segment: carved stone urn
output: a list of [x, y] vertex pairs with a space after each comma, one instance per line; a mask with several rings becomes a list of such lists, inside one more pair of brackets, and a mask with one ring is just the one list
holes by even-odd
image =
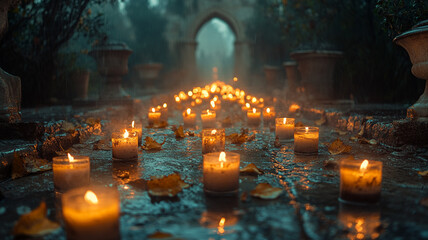
[[[9, 74], [0, 68], [0, 122], [7, 122], [11, 123], [16, 122], [21, 120], [21, 82], [20, 78]], [[2, 0], [0, 3], [0, 39], [7, 26], [7, 21], [8, 11], [10, 7], [20, 2], [16, 0]]]
[[266, 65], [264, 65], [264, 69], [265, 77], [268, 89], [269, 88], [275, 88], [279, 87], [280, 83], [279, 84], [280, 76], [280, 68], [276, 66]]
[[97, 63], [97, 68], [100, 75], [106, 79], [106, 82], [104, 88], [100, 94], [100, 100], [121, 100], [131, 98], [125, 91], [122, 87], [122, 77], [128, 73], [128, 59], [132, 52], [132, 51], [126, 44], [122, 42], [110, 41], [105, 40], [93, 47], [93, 48], [88, 54], [95, 59]]
[[293, 52], [289, 55], [298, 62], [298, 69], [301, 75], [301, 84], [306, 94], [307, 99], [316, 101], [319, 100], [333, 100], [333, 80], [336, 61], [341, 57], [343, 53], [339, 51], [327, 51], [305, 50]]
[[155, 87], [155, 83], [159, 78], [159, 73], [163, 66], [161, 63], [147, 63], [145, 64], [136, 64], [134, 67], [136, 71], [138, 76], [139, 83], [138, 85], [143, 88], [151, 88]]
[[418, 100], [412, 106], [408, 108], [407, 113], [407, 117], [411, 119], [418, 119], [428, 121], [428, 19], [417, 24], [410, 30], [394, 38], [394, 42], [404, 48], [408, 52], [411, 62], [413, 65], [411, 69], [413, 75], [418, 78], [426, 80], [424, 93], [420, 96]]
[[283, 66], [285, 70], [286, 76], [286, 95], [291, 97], [296, 95], [297, 88], [298, 82], [298, 76], [297, 63], [294, 61], [287, 61], [283, 63]]

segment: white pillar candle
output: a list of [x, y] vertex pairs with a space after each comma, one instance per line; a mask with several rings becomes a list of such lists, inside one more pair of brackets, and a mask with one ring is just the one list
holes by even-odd
[[161, 117], [161, 113], [156, 111], [156, 109], [155, 108], [151, 108], [151, 109], [148, 114], [148, 123], [149, 125], [153, 125], [159, 122]]
[[319, 128], [315, 127], [297, 127], [295, 128], [294, 137], [294, 151], [295, 153], [306, 154], [317, 154], [318, 152], [319, 136]]
[[125, 129], [125, 133], [113, 133], [112, 136], [112, 153], [113, 159], [122, 160], [133, 160], [138, 159], [138, 136], [135, 134], [131, 134]]
[[71, 190], [65, 193], [62, 197], [62, 211], [67, 235], [67, 239], [91, 240], [94, 239], [103, 239], [107, 240], [120, 239], [119, 222], [120, 208], [119, 194], [117, 190], [118, 189], [101, 187], [84, 187]]
[[255, 108], [252, 108], [252, 110], [249, 110], [247, 113], [247, 125], [253, 127], [258, 127], [260, 125], [261, 121], [261, 115], [260, 111]]
[[362, 161], [349, 160], [345, 160], [340, 163], [340, 199], [344, 201], [355, 202], [372, 203], [376, 203], [380, 198], [381, 191], [382, 173], [382, 162], [378, 161], [370, 161], [366, 160]]
[[184, 126], [187, 127], [195, 127], [196, 123], [196, 114], [193, 112], [192, 112], [190, 108], [187, 108], [186, 111], [183, 112], [183, 118]]
[[218, 152], [225, 151], [225, 130], [223, 129], [204, 129], [202, 132], [202, 152], [203, 154], [213, 152]]
[[275, 111], [274, 107], [265, 107], [263, 113], [263, 117], [264, 125], [267, 126], [268, 126], [274, 122], [276, 114]]
[[225, 194], [230, 193], [237, 192], [239, 188], [239, 175], [240, 155], [236, 153], [228, 152], [216, 152], [204, 154], [203, 165], [203, 177], [204, 189], [207, 193], [218, 194]]
[[202, 127], [205, 128], [215, 128], [216, 126], [216, 112], [212, 110], [206, 110], [201, 113]]
[[294, 137], [294, 133], [295, 119], [293, 118], [276, 118], [276, 126], [275, 133], [276, 137], [278, 137], [281, 142], [283, 142], [292, 141]]
[[90, 164], [88, 156], [71, 156], [69, 153], [68, 156], [58, 156], [53, 158], [52, 169], [53, 167], [53, 177], [55, 190], [59, 192], [64, 192], [69, 190], [73, 188], [81, 187], [89, 185], [90, 181]]

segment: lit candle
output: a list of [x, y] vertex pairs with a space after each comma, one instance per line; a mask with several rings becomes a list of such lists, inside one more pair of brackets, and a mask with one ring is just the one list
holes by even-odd
[[81, 187], [89, 185], [90, 181], [90, 164], [88, 156], [73, 156], [68, 153], [68, 156], [58, 156], [53, 158], [53, 165], [52, 163], [53, 172], [54, 186], [56, 191], [60, 192], [64, 192], [73, 188]]
[[275, 109], [272, 107], [269, 107], [265, 108], [263, 112], [263, 116], [264, 124], [267, 126], [272, 123], [273, 123], [273, 122], [275, 118], [276, 112], [275, 114]]
[[212, 110], [206, 110], [202, 112], [201, 115], [202, 124], [203, 128], [215, 128], [216, 126], [216, 112]]
[[161, 108], [160, 110], [161, 114], [161, 115], [160, 119], [164, 121], [168, 121], [168, 107], [167, 103], [164, 103]]
[[211, 100], [210, 103], [210, 108], [214, 110], [218, 110], [220, 107], [219, 103], [217, 101], [217, 105], [215, 100]]
[[135, 132], [137, 134], [138, 140], [138, 145], [141, 145], [142, 143], [142, 124], [140, 123], [141, 124], [136, 124], [135, 121], [132, 121], [131, 126], [131, 133]]
[[212, 152], [216, 152], [225, 151], [225, 130], [223, 129], [204, 129], [202, 132], [202, 152], [203, 154]]
[[382, 173], [382, 162], [378, 161], [370, 161], [366, 160], [362, 161], [349, 160], [345, 160], [340, 163], [340, 199], [344, 201], [355, 202], [372, 203], [376, 203], [380, 198], [381, 191]]
[[67, 235], [67, 239], [81, 239], [85, 240], [100, 239], [120, 239], [119, 223], [120, 209], [119, 193], [118, 193], [117, 189], [100, 187], [84, 187], [71, 190], [65, 193], [62, 197], [62, 211]]
[[237, 192], [239, 187], [239, 173], [240, 155], [236, 153], [228, 152], [216, 152], [204, 154], [203, 165], [203, 178], [204, 188], [205, 192], [215, 194], [224, 194]]
[[190, 108], [187, 108], [187, 110], [183, 112], [183, 118], [184, 126], [189, 127], [194, 127], [196, 124], [196, 114], [192, 112]]
[[319, 136], [319, 128], [315, 127], [297, 127], [295, 128], [294, 137], [294, 151], [295, 153], [306, 154], [317, 154], [318, 152]]
[[112, 136], [112, 153], [113, 159], [122, 160], [133, 160], [138, 159], [138, 136], [135, 134], [129, 134], [129, 133], [125, 128], [125, 132], [123, 134], [119, 133], [113, 133]]
[[276, 137], [278, 137], [281, 142], [283, 142], [292, 141], [294, 136], [294, 131], [295, 119], [293, 118], [276, 118], [276, 126], [275, 133]]
[[253, 108], [253, 109], [247, 112], [247, 122], [248, 126], [257, 127], [260, 125], [261, 121], [261, 115], [260, 111], [259, 111], [255, 108]]
[[161, 113], [156, 111], [156, 109], [155, 108], [151, 108], [151, 110], [148, 114], [148, 124], [150, 125], [154, 125], [154, 124], [159, 122], [161, 115]]
[[241, 107], [242, 111], [246, 112], [251, 109], [251, 105], [249, 103], [245, 103], [245, 105]]

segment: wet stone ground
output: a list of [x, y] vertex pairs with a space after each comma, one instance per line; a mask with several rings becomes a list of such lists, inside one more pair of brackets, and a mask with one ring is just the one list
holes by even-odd
[[[226, 142], [226, 150], [241, 154], [241, 168], [250, 163], [256, 164], [265, 173], [257, 177], [241, 176], [239, 194], [235, 197], [222, 198], [205, 196], [202, 183], [202, 166], [201, 139], [197, 136], [176, 140], [171, 127], [164, 129], [143, 129], [143, 138], [150, 136], [159, 142], [166, 140], [162, 150], [154, 152], [140, 150], [138, 162], [112, 162], [111, 150], [93, 150], [94, 143], [102, 138], [109, 139], [107, 132], [104, 136], [91, 136], [83, 143], [72, 146], [79, 155], [89, 155], [91, 160], [91, 183], [117, 187], [120, 193], [121, 203], [120, 229], [122, 239], [146, 239], [150, 235], [158, 231], [172, 234], [175, 239], [368, 239], [372, 238], [387, 239], [428, 239], [428, 207], [422, 205], [421, 200], [428, 197], [428, 179], [419, 175], [418, 171], [428, 170], [428, 148], [406, 146], [398, 150], [381, 145], [360, 144], [349, 140], [352, 134], [338, 135], [330, 126], [321, 126], [319, 155], [305, 156], [294, 155], [292, 142], [278, 147], [274, 146], [274, 133], [267, 128], [249, 129], [257, 135], [254, 141], [237, 145]], [[54, 193], [52, 170], [12, 180], [4, 180], [0, 185], [0, 239], [13, 239], [11, 231], [19, 216], [38, 206], [41, 200], [47, 200], [49, 218], [61, 222], [59, 200]], [[333, 164], [326, 165], [326, 161], [335, 162], [350, 155], [356, 158], [383, 161], [383, 173], [382, 196], [380, 204], [372, 206], [358, 206], [343, 204], [338, 201], [339, 189], [339, 173], [337, 167]], [[177, 171], [191, 187], [183, 190], [176, 198], [165, 200], [152, 199], [146, 191], [146, 181], [152, 176], [168, 175]], [[283, 188], [285, 192], [276, 200], [262, 200], [248, 196], [244, 202], [241, 196], [244, 192], [249, 193], [257, 184], [267, 182], [274, 186]], [[351, 153], [332, 156], [323, 143], [334, 141], [337, 137], [352, 146]], [[45, 239], [66, 239], [64, 228], [55, 233], [43, 237]], [[237, 121], [233, 127], [226, 128], [226, 134], [239, 133], [244, 124]], [[169, 121], [169, 125], [176, 125], [181, 123], [180, 113], [176, 110]], [[217, 228], [219, 222], [222, 217], [226, 220], [223, 234]], [[313, 121], [302, 119], [296, 120], [313, 125]]]

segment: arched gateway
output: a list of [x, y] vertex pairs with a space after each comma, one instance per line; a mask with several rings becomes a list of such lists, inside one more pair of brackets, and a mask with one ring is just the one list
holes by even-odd
[[200, 0], [196, 1], [190, 0], [184, 0], [186, 7], [186, 16], [170, 16], [166, 34], [171, 50], [176, 53], [176, 58], [187, 76], [186, 83], [194, 83], [197, 79], [196, 58], [195, 54], [197, 46], [196, 38], [197, 34], [203, 25], [212, 19], [217, 18], [225, 22], [231, 28], [235, 35], [234, 52], [235, 65], [234, 66], [234, 74], [239, 77], [242, 81], [246, 81], [251, 64], [250, 43], [246, 35], [246, 26], [253, 14], [255, 5], [254, 0]]

